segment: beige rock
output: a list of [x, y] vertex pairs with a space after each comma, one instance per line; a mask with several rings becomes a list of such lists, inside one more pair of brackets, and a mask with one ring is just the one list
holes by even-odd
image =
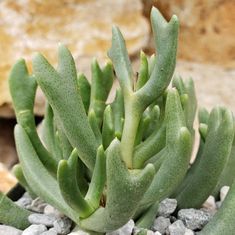
[[180, 58], [188, 60], [218, 64], [231, 67], [235, 67], [235, 43], [234, 45], [235, 31], [234, 23], [235, 21], [235, 0], [157, 0], [155, 4], [169, 20], [172, 14], [176, 14], [179, 18], [181, 27], [179, 38], [180, 40], [178, 54]]
[[2, 163], [0, 163], [0, 191], [4, 193], [8, 192], [17, 182], [17, 181], [14, 176], [10, 173]]
[[[0, 54], [0, 108], [1, 106], [0, 115], [7, 116], [12, 116], [11, 101], [8, 89], [7, 78], [12, 64], [19, 58], [23, 57], [30, 63], [33, 53], [39, 51], [43, 53], [49, 60], [52, 64], [56, 64], [57, 59], [56, 50], [59, 42], [65, 43], [70, 48], [77, 63], [79, 70], [86, 72], [90, 69], [91, 58], [96, 57], [101, 61], [106, 60], [106, 52], [110, 46], [111, 38], [111, 26], [115, 24], [119, 26], [127, 42], [128, 49], [130, 54], [135, 54], [141, 47], [145, 46], [148, 40], [149, 28], [147, 21], [142, 15], [142, 6], [141, 1], [131, 0], [127, 1], [123, 0], [114, 1], [104, 0], [95, 1], [87, 0], [82, 1], [78, 0], [45, 1], [41, 0], [5, 0], [0, 2], [0, 50], [5, 52]], [[36, 114], [43, 114], [44, 100], [40, 94], [36, 101]], [[32, 66], [28, 63], [30, 69]]]

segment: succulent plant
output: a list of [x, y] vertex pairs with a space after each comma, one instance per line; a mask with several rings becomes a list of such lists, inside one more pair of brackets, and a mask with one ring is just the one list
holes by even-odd
[[[139, 227], [150, 227], [155, 217], [159, 202], [167, 197], [176, 197], [179, 209], [192, 207], [199, 208], [212, 192], [216, 193], [219, 185], [229, 182], [231, 189], [221, 209], [201, 233], [206, 234], [233, 234], [235, 224], [229, 223], [235, 215], [235, 208], [232, 204], [235, 199], [235, 187], [232, 183], [235, 174], [229, 164], [234, 165], [234, 145], [234, 115], [224, 107], [216, 107], [209, 113], [204, 109], [199, 112], [199, 121], [200, 143], [194, 163], [190, 164], [196, 130], [193, 126], [196, 119], [197, 104], [193, 79], [184, 80], [180, 77], [175, 77], [170, 85], [175, 66], [178, 36], [178, 19], [174, 15], [168, 23], [154, 7], [151, 13], [152, 27], [157, 54], [149, 58], [142, 52], [140, 56], [140, 68], [137, 76], [133, 71], [122, 34], [117, 27], [113, 27], [112, 46], [108, 53], [111, 60], [102, 69], [95, 59], [91, 65], [92, 78], [90, 83], [83, 74], [77, 72], [74, 61], [68, 49], [63, 44], [58, 47], [58, 69], [53, 68], [43, 55], [37, 54], [33, 60], [33, 74], [29, 74], [24, 60], [19, 60], [12, 69], [9, 80], [9, 85], [18, 124], [15, 128], [15, 140], [20, 162], [14, 169], [14, 173], [24, 187], [33, 197], [38, 196], [72, 219], [76, 225], [92, 234], [101, 234], [118, 229], [132, 218]], [[31, 213], [18, 207], [11, 201], [1, 194], [0, 199], [0, 221], [21, 228], [27, 226], [27, 216]], [[40, 136], [37, 131], [33, 112], [35, 95], [38, 85], [48, 100]], [[114, 101], [107, 102], [115, 77], [119, 82]], [[12, 221], [11, 213], [17, 213], [18, 219]], [[225, 223], [220, 222], [221, 217], [225, 218]], [[226, 174], [227, 170], [234, 174]]]

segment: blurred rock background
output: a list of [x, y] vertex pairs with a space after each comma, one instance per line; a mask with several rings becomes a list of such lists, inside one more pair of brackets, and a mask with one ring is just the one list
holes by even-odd
[[[30, 62], [34, 53], [40, 50], [56, 67], [58, 42], [65, 43], [71, 50], [76, 62], [78, 70], [83, 72], [89, 76], [91, 58], [96, 57], [102, 65], [107, 59], [106, 53], [111, 43], [111, 26], [114, 24], [119, 26], [126, 40], [129, 53], [132, 59], [134, 68], [137, 70], [139, 51], [143, 50], [150, 54], [154, 53], [154, 47], [148, 18], [152, 4], [158, 7], [164, 16], [169, 20], [173, 13], [178, 16], [181, 24], [179, 40], [178, 61], [175, 73], [185, 78], [190, 77], [194, 79], [197, 91], [199, 106], [204, 106], [209, 109], [215, 105], [226, 105], [235, 112], [235, 98], [234, 94], [235, 88], [235, 29], [234, 25], [235, 19], [235, 0], [127, 0], [118, 0], [114, 1], [104, 0], [95, 1], [87, 0], [60, 0], [56, 1], [50, 0], [46, 1], [42, 0], [0, 0], [0, 124], [0, 179], [0, 191], [6, 192], [17, 182], [8, 171], [17, 160], [12, 132], [15, 122], [14, 114], [8, 88], [7, 80], [11, 66], [21, 57], [25, 58], [30, 71], [31, 67]], [[42, 93], [38, 91], [36, 100], [35, 113], [39, 117], [43, 115], [45, 102]]]

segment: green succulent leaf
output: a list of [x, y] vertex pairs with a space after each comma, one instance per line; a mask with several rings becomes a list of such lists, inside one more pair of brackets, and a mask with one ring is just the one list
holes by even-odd
[[82, 99], [79, 93], [76, 70], [73, 58], [68, 50], [65, 46], [61, 45], [59, 48], [59, 67], [57, 72], [42, 55], [39, 54], [33, 58], [33, 69], [38, 83], [46, 96], [47, 99], [58, 119], [64, 132], [72, 146], [77, 148], [80, 157], [89, 169], [93, 169], [95, 164], [96, 150], [98, 146], [95, 136], [89, 124], [83, 104]]

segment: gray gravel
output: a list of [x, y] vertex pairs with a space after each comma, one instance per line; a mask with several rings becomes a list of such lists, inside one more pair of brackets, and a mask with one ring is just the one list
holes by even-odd
[[22, 231], [10, 226], [4, 225], [0, 225], [0, 235], [21, 235], [22, 233]]
[[65, 217], [61, 217], [63, 218], [60, 218], [56, 220], [55, 221], [53, 224], [54, 227], [57, 233], [61, 234], [65, 235], [63, 234], [68, 234], [70, 232], [71, 228], [72, 222], [69, 218]]
[[184, 224], [181, 220], [178, 220], [176, 221], [168, 227], [168, 231], [170, 235], [183, 235], [185, 233], [186, 229], [185, 225]]
[[201, 210], [194, 209], [190, 208], [192, 209], [183, 209], [178, 212], [178, 218], [183, 221], [186, 227], [192, 230], [201, 229], [206, 225], [211, 218], [212, 216], [212, 214], [208, 212]]
[[162, 201], [159, 205], [158, 214], [158, 216], [169, 217], [175, 210], [177, 206], [177, 202], [176, 199], [172, 199], [166, 198], [166, 199]]
[[21, 198], [14, 203], [23, 208], [24, 208], [28, 209], [31, 205], [32, 201], [32, 199], [27, 197], [23, 197]]
[[[215, 212], [214, 206], [211, 206], [210, 200], [212, 197], [204, 203], [204, 207], [199, 210], [193, 209], [183, 209], [178, 212], [177, 218], [171, 214], [176, 210], [177, 204], [177, 200], [168, 198], [162, 201], [159, 205], [158, 211], [156, 212], [157, 216], [152, 227], [152, 230], [142, 229], [135, 227], [134, 221], [131, 220], [121, 228], [115, 231], [105, 234], [108, 235], [180, 235], [192, 235], [196, 234], [193, 230], [197, 231], [202, 229], [204, 225], [208, 222]], [[71, 230], [72, 225], [72, 221], [50, 205], [38, 198], [32, 200], [26, 192], [16, 203], [18, 205], [37, 213], [31, 214], [28, 219], [32, 225], [23, 231], [14, 228], [9, 226], [0, 225], [0, 235], [63, 235], [74, 234]], [[75, 234], [78, 235], [87, 235], [88, 233], [78, 230]], [[220, 201], [216, 203], [217, 207], [222, 203]]]
[[39, 198], [35, 198], [37, 199], [34, 199], [28, 209], [35, 212], [42, 213], [44, 212], [44, 209], [48, 204], [44, 202], [44, 201]]
[[53, 227], [54, 222], [58, 219], [57, 218], [56, 216], [52, 214], [48, 215], [36, 213], [29, 215], [28, 220], [31, 224], [42, 224], [48, 227]]
[[160, 216], [156, 218], [152, 227], [153, 231], [158, 231], [163, 234], [165, 233], [167, 228], [171, 225], [170, 219], [168, 218], [162, 217], [164, 216]]

